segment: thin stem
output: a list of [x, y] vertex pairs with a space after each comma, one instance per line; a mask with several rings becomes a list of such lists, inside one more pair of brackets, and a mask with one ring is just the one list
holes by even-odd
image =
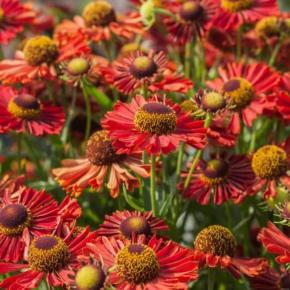
[[147, 100], [148, 94], [148, 87], [146, 83], [145, 82], [142, 88], [142, 92], [145, 100], [146, 98]]
[[254, 126], [254, 130], [253, 133], [251, 137], [251, 140], [249, 148], [249, 153], [253, 153], [255, 149], [256, 143], [256, 138], [257, 140], [256, 135], [257, 131]]
[[191, 40], [189, 43], [188, 41], [185, 47], [185, 52], [184, 69], [184, 73], [187, 78], [190, 78], [191, 74], [191, 68], [192, 52], [192, 48], [193, 46]]
[[17, 158], [18, 170], [18, 174], [21, 174], [22, 172], [22, 163], [21, 165], [22, 157], [22, 135], [23, 137], [22, 133], [18, 133], [17, 136]]
[[86, 124], [85, 137], [85, 141], [90, 136], [91, 128], [91, 121], [92, 117], [91, 110], [90, 102], [90, 98], [86, 90], [84, 82], [82, 82], [82, 86], [83, 94], [85, 99], [86, 109]]
[[151, 157], [151, 169], [150, 186], [150, 191], [151, 205], [151, 209], [153, 213], [154, 216], [158, 215], [157, 214], [157, 210], [156, 193], [156, 159], [155, 155], [152, 154]]
[[180, 146], [178, 153], [177, 166], [176, 172], [177, 180], [181, 172], [183, 158], [184, 154], [184, 149], [185, 145], [183, 142]]
[[127, 190], [124, 184], [123, 187], [123, 192], [126, 202], [134, 209], [139, 211], [143, 211], [143, 208], [138, 205], [132, 200], [128, 194]]
[[213, 269], [209, 269], [208, 272], [208, 290], [214, 290], [215, 274], [215, 270]]
[[243, 26], [241, 25], [238, 30], [237, 33], [237, 49], [236, 54], [237, 60], [240, 60], [242, 53], [242, 38], [243, 30]]
[[274, 66], [276, 61], [277, 56], [281, 48], [282, 44], [282, 39], [280, 38], [278, 42], [273, 51], [269, 61], [269, 66]]

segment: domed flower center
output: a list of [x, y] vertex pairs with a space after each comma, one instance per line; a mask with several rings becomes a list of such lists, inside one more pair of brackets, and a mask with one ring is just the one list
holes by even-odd
[[230, 12], [235, 13], [233, 12], [237, 12], [250, 8], [253, 4], [253, 0], [221, 0], [221, 7]]
[[255, 93], [253, 87], [250, 82], [243, 78], [233, 78], [225, 83], [222, 89], [222, 91], [225, 97], [229, 99], [233, 106], [234, 105], [238, 109], [246, 107], [251, 101], [253, 98]]
[[274, 36], [279, 35], [281, 31], [280, 30], [281, 27], [279, 19], [275, 16], [270, 16], [262, 19], [256, 24], [255, 29], [257, 35], [261, 38], [265, 38]]
[[94, 266], [88, 265], [90, 266], [85, 266], [83, 267], [77, 272], [75, 280], [77, 286], [79, 290], [98, 290], [102, 288], [104, 284], [105, 280], [105, 274], [102, 269], [98, 266]]
[[67, 65], [67, 69], [70, 74], [76, 76], [84, 74], [89, 70], [90, 65], [88, 61], [84, 58], [80, 57], [79, 58], [75, 58], [69, 61]]
[[61, 238], [53, 236], [43, 236], [33, 240], [29, 248], [28, 261], [31, 268], [36, 271], [43, 272], [50, 272], [57, 271], [66, 266], [69, 260], [69, 251], [67, 246]]
[[2, 22], [3, 21], [5, 16], [4, 11], [1, 7], [0, 10], [0, 22]]
[[226, 228], [222, 226], [218, 225], [212, 225], [202, 230], [197, 236], [194, 243], [195, 249], [202, 252], [211, 254], [219, 256], [228, 256], [233, 257], [234, 255], [236, 245], [236, 241], [234, 237], [230, 231]]
[[203, 95], [201, 99], [202, 106], [203, 106], [205, 110], [208, 110], [212, 112], [215, 112], [219, 110], [224, 108], [226, 104], [224, 97], [220, 94], [215, 92], [211, 92]]
[[118, 253], [116, 261], [118, 274], [124, 278], [127, 282], [137, 284], [146, 283], [151, 281], [158, 276], [159, 270], [160, 268], [158, 260], [154, 252], [149, 246], [143, 245], [132, 244], [124, 248]]
[[20, 204], [10, 204], [0, 209], [0, 234], [2, 234], [10, 236], [18, 235], [22, 233], [25, 228], [30, 226], [31, 222], [31, 213], [26, 208], [26, 207]]
[[203, 13], [203, 8], [200, 4], [199, 1], [187, 1], [182, 4], [182, 5], [179, 12], [181, 19], [186, 20], [184, 21], [189, 21], [193, 22], [198, 20], [202, 17]]
[[24, 47], [24, 56], [28, 63], [33, 66], [38, 66], [42, 64], [43, 63], [51, 64], [52, 63], [57, 59], [59, 52], [58, 48], [55, 42], [50, 38], [46, 36], [35, 36], [27, 41]]
[[121, 222], [120, 229], [120, 230], [124, 236], [128, 237], [126, 238], [131, 238], [131, 237], [133, 233], [138, 234], [143, 234], [147, 236], [148, 235], [151, 233], [150, 227], [146, 219], [146, 218], [140, 216], [137, 216], [133, 217], [129, 217]]
[[146, 56], [138, 56], [133, 62], [130, 68], [130, 73], [131, 71], [132, 75], [138, 79], [146, 78], [147, 77], [151, 77], [156, 73], [158, 69], [157, 65], [153, 60]]
[[41, 107], [40, 103], [34, 96], [27, 94], [22, 94], [18, 96], [17, 96], [10, 101], [8, 105], [8, 110], [11, 114], [17, 118], [26, 119], [32, 119], [38, 117], [41, 112]]
[[288, 164], [287, 155], [285, 151], [281, 148], [275, 145], [266, 145], [257, 150], [253, 156], [252, 163], [252, 167], [255, 174], [257, 176], [264, 179], [272, 179], [281, 176], [285, 174], [288, 168]]
[[98, 1], [94, 1], [86, 5], [83, 11], [82, 15], [84, 20], [87, 27], [100, 26], [106, 26], [112, 22], [116, 21], [116, 16], [113, 8], [111, 4], [106, 1], [100, 0]]
[[118, 155], [112, 145], [112, 143], [108, 135], [107, 131], [103, 130], [102, 131], [98, 131], [93, 134], [89, 139], [87, 143], [86, 151], [86, 155], [89, 160], [92, 164], [100, 166], [109, 165], [116, 162], [117, 163], [123, 160], [125, 156], [124, 154]]
[[166, 135], [171, 133], [175, 130], [176, 126], [177, 119], [175, 111], [169, 107], [163, 104], [159, 103], [147, 103], [140, 108], [135, 115], [134, 122], [138, 130], [152, 134], [161, 135]]
[[225, 161], [218, 159], [214, 159], [207, 162], [206, 166], [203, 170], [204, 177], [211, 183], [215, 183], [217, 184], [222, 182], [226, 176], [228, 171], [228, 165]]

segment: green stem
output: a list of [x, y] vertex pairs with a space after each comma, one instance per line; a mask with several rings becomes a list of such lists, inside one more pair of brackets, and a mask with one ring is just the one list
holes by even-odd
[[157, 210], [156, 193], [156, 159], [155, 155], [152, 154], [151, 157], [151, 169], [150, 186], [150, 191], [151, 205], [151, 209], [153, 213], [154, 216], [158, 215], [157, 214]]
[[90, 135], [91, 129], [91, 121], [92, 117], [91, 110], [90, 102], [90, 98], [86, 90], [85, 85], [86, 84], [82, 83], [83, 94], [84, 96], [86, 107], [86, 125], [85, 136], [85, 140], [87, 140]]
[[282, 44], [282, 39], [279, 39], [279, 41], [275, 47], [270, 58], [269, 62], [269, 66], [274, 66], [275, 64], [276, 59], [279, 52], [281, 48]]
[[146, 98], [147, 100], [148, 94], [148, 88], [147, 84], [144, 83], [143, 87], [142, 88], [142, 92], [145, 100]]
[[134, 209], [138, 211], [143, 211], [143, 208], [136, 204], [128, 194], [127, 190], [124, 184], [123, 186], [123, 192], [126, 202]]
[[178, 180], [178, 178], [181, 172], [182, 164], [184, 153], [185, 144], [183, 142], [180, 146], [178, 154], [177, 165], [176, 174]]
[[176, 15], [167, 10], [166, 10], [162, 8], [154, 8], [154, 12], [157, 14], [160, 14], [172, 17], [172, 18], [176, 19]]
[[21, 163], [22, 159], [22, 135], [23, 137], [22, 133], [17, 133], [17, 158], [18, 170], [18, 174], [21, 174], [22, 172], [22, 167]]
[[257, 131], [254, 126], [254, 130], [253, 133], [251, 137], [251, 140], [249, 148], [249, 153], [253, 153], [255, 149], [256, 143], [256, 133]]
[[236, 54], [237, 60], [240, 60], [242, 53], [242, 38], [243, 30], [243, 26], [241, 25], [238, 30], [237, 33], [237, 49]]
[[213, 269], [209, 269], [208, 272], [208, 290], [214, 290], [215, 274], [215, 270]]
[[192, 42], [188, 42], [185, 47], [185, 52], [184, 69], [184, 73], [187, 78], [190, 78], [191, 74], [191, 68], [192, 52], [192, 46], [193, 48]]

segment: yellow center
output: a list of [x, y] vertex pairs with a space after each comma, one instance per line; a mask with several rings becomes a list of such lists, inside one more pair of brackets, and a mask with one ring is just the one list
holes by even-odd
[[1, 209], [0, 210], [0, 234], [3, 234], [9, 236], [13, 236], [22, 234], [23, 230], [31, 225], [32, 217], [30, 211], [20, 204], [9, 204], [11, 205], [7, 205]]
[[278, 18], [274, 16], [269, 16], [271, 17], [266, 17], [262, 19], [256, 24], [255, 29], [257, 35], [261, 38], [265, 38], [277, 35], [279, 35], [280, 31], [280, 23]]
[[160, 268], [158, 260], [154, 252], [149, 246], [133, 244], [122, 249], [118, 254], [116, 259], [117, 271], [121, 277], [122, 277], [128, 282], [134, 284], [138, 284], [150, 282], [158, 276], [159, 270]]
[[267, 145], [257, 150], [257, 151], [253, 156], [252, 163], [252, 167], [255, 174], [257, 176], [264, 179], [271, 179], [275, 178], [285, 174], [287, 170], [288, 166], [287, 154], [283, 149], [275, 145]]
[[197, 236], [194, 243], [195, 249], [202, 252], [211, 254], [219, 256], [230, 256], [230, 257], [234, 256], [235, 249], [236, 245], [236, 241], [234, 237], [230, 231], [226, 228], [222, 226], [218, 225], [212, 225], [202, 230]]
[[193, 1], [187, 1], [182, 4], [179, 14], [182, 19], [186, 21], [190, 21], [193, 22], [200, 19], [203, 13], [203, 8], [200, 4], [199, 1], [195, 1], [191, 0]]
[[41, 105], [38, 100], [34, 97], [28, 94], [23, 94], [14, 98], [9, 102], [8, 106], [8, 110], [14, 117], [24, 119], [33, 119], [39, 116], [41, 112]]
[[202, 96], [201, 103], [202, 101], [202, 105], [206, 111], [207, 110], [208, 110], [212, 112], [215, 112], [225, 107], [226, 103], [224, 97], [220, 94], [216, 92], [209, 92]]
[[91, 2], [85, 6], [82, 16], [83, 16], [86, 26], [90, 27], [95, 26], [106, 26], [111, 22], [116, 20], [116, 18], [115, 13], [111, 4], [106, 1], [100, 0], [99, 1], [95, 1]]
[[223, 85], [222, 91], [223, 95], [230, 100], [231, 104], [235, 106], [238, 110], [245, 107], [250, 103], [254, 96], [255, 92], [251, 83], [245, 79], [243, 78], [232, 78]]
[[166, 135], [171, 133], [175, 130], [176, 126], [177, 119], [175, 111], [169, 107], [160, 103], [147, 103], [140, 108], [135, 115], [134, 122], [137, 129], [142, 132], [159, 135]]
[[105, 280], [105, 275], [103, 271], [100, 267], [96, 266], [92, 266], [88, 265], [90, 266], [85, 266], [80, 269], [77, 273], [75, 278], [76, 284], [79, 290], [98, 290], [102, 288]]
[[140, 234], [149, 235], [151, 231], [150, 228], [150, 227], [145, 217], [136, 216], [134, 217], [129, 217], [121, 222], [120, 229], [120, 230], [124, 236], [128, 237], [126, 238], [131, 238], [133, 233], [138, 234]]
[[75, 76], [84, 74], [88, 71], [90, 66], [88, 61], [84, 58], [78, 57], [80, 58], [75, 58], [69, 61], [67, 65], [67, 70], [68, 70], [70, 74], [75, 75]]
[[4, 16], [4, 11], [1, 7], [0, 10], [0, 22], [4, 20], [5, 14]]
[[55, 42], [50, 38], [46, 36], [35, 36], [27, 41], [24, 47], [24, 56], [28, 63], [33, 66], [38, 66], [42, 64], [43, 63], [51, 64], [52, 63], [57, 59], [59, 52], [58, 48]]
[[31, 268], [36, 271], [43, 272], [52, 272], [57, 271], [66, 266], [69, 260], [69, 251], [67, 246], [65, 242], [61, 238], [54, 236], [46, 235], [48, 236], [43, 236], [33, 240], [29, 248], [28, 261]]
[[213, 184], [219, 184], [223, 182], [227, 174], [228, 168], [228, 164], [222, 160], [217, 159], [213, 159], [213, 160], [208, 161], [205, 168], [203, 169], [203, 173], [202, 178], [207, 182]]
[[136, 78], [141, 79], [147, 77], [151, 77], [156, 73], [158, 68], [156, 64], [153, 60], [146, 56], [139, 56], [141, 57], [137, 57], [133, 62], [130, 68], [130, 71]]
[[238, 12], [243, 10], [248, 9], [253, 5], [253, 0], [221, 0], [221, 7], [230, 12]]

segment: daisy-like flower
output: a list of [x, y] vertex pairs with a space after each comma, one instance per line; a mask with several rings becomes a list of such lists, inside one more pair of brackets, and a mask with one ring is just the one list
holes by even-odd
[[26, 24], [32, 24], [35, 16], [35, 12], [26, 5], [24, 5], [18, 0], [2, 0], [0, 3], [0, 21], [1, 25], [0, 32], [0, 44], [8, 44], [9, 41], [15, 38], [17, 34], [23, 31], [23, 26]]
[[167, 154], [177, 149], [180, 142], [185, 142], [197, 148], [203, 148], [205, 144], [205, 140], [206, 130], [203, 126], [203, 121], [193, 121], [188, 114], [184, 113], [178, 104], [173, 104], [169, 101], [163, 102], [159, 102], [156, 96], [153, 100], [146, 101], [141, 95], [135, 96], [130, 104], [120, 102], [115, 105], [115, 110], [107, 113], [102, 122], [104, 128], [108, 130], [109, 134], [113, 141], [113, 145], [117, 148], [117, 153], [129, 153], [138, 150], [145, 151], [151, 154], [158, 154], [160, 153]]
[[268, 222], [268, 223], [267, 227], [262, 229], [258, 236], [258, 240], [261, 242], [268, 252], [277, 255], [276, 259], [275, 260], [280, 264], [289, 264], [290, 262], [290, 238], [280, 231], [272, 222]]
[[280, 80], [279, 75], [271, 69], [266, 64], [257, 63], [247, 64], [231, 62], [225, 65], [225, 67], [219, 68], [219, 78], [207, 82], [208, 87], [220, 92], [229, 100], [231, 105], [235, 107], [236, 113], [235, 115], [237, 119], [240, 113], [243, 122], [250, 127], [257, 116], [261, 114], [267, 105], [264, 94], [269, 92], [279, 84]]
[[0, 62], [0, 79], [4, 84], [19, 83], [30, 83], [34, 80], [39, 79], [54, 79], [57, 75], [57, 68], [59, 63], [65, 60], [85, 54], [89, 53], [90, 49], [84, 39], [80, 37], [77, 38], [62, 47], [54, 40], [46, 36], [35, 36], [29, 39], [28, 39], [22, 51], [17, 51], [15, 55], [15, 59], [9, 60], [4, 60]]
[[12, 262], [16, 262], [23, 259], [25, 245], [29, 244], [31, 238], [51, 233], [55, 228], [57, 221], [58, 209], [56, 201], [52, 199], [52, 197], [44, 191], [39, 191], [24, 187], [22, 187], [15, 192], [10, 192], [6, 191], [3, 197], [0, 201], [0, 241], [1, 245], [0, 252], [0, 260]]
[[37, 288], [40, 282], [45, 278], [48, 285], [54, 287], [60, 287], [70, 283], [73, 280], [69, 277], [74, 275], [75, 271], [79, 268], [80, 264], [77, 258], [83, 251], [86, 247], [86, 244], [92, 241], [94, 234], [90, 232], [88, 227], [85, 230], [74, 238], [69, 237], [64, 239], [56, 235], [45, 235], [35, 238], [30, 245], [28, 251], [28, 264], [0, 263], [0, 273], [5, 274], [11, 272], [16, 272], [21, 270], [21, 272], [3, 280], [0, 284], [0, 288], [11, 289], [18, 289], [23, 290]]
[[254, 154], [252, 158], [252, 169], [256, 176], [256, 181], [254, 185], [251, 190], [255, 192], [262, 191], [264, 194], [264, 198], [276, 197], [277, 191], [277, 187], [283, 186], [290, 190], [290, 177], [287, 173], [289, 168], [290, 160], [290, 139], [280, 146], [274, 145], [266, 145], [258, 149]]
[[0, 133], [6, 133], [11, 131], [22, 132], [28, 132], [33, 135], [38, 136], [46, 134], [59, 134], [63, 127], [65, 120], [65, 115], [63, 109], [60, 107], [54, 106], [47, 103], [43, 103], [34, 96], [24, 91], [18, 91], [10, 87], [0, 86], [0, 92], [1, 96], [0, 103]]
[[212, 2], [218, 2], [220, 8], [217, 13], [212, 23], [213, 26], [218, 27], [226, 31], [235, 29], [241, 25], [247, 23], [253, 23], [257, 21], [266, 16], [274, 15], [279, 13], [278, 5], [276, 0], [218, 0]]
[[134, 235], [144, 235], [148, 237], [160, 231], [164, 231], [168, 230], [168, 227], [162, 219], [153, 216], [152, 212], [141, 212], [135, 211], [131, 212], [127, 210], [122, 211], [117, 211], [111, 215], [106, 215], [105, 218], [104, 223], [100, 225], [99, 229], [98, 229], [96, 234], [109, 237], [113, 236], [117, 238], [126, 238], [130, 239]]
[[216, 1], [208, 0], [165, 0], [163, 5], [176, 17], [171, 16], [167, 16], [163, 17], [163, 21], [167, 29], [168, 33], [169, 40], [180, 45], [184, 45], [188, 42], [191, 42], [195, 36], [203, 35], [206, 29], [208, 29], [210, 24], [218, 9], [218, 5]]
[[253, 277], [258, 275], [264, 271], [268, 265], [267, 261], [265, 259], [257, 258], [245, 258], [235, 257], [236, 245], [236, 240], [232, 233], [225, 227], [218, 225], [212, 225], [200, 231], [195, 240], [194, 245], [194, 259], [200, 261], [200, 266], [207, 266], [211, 268], [220, 267], [223, 269], [227, 269], [235, 278], [239, 279], [243, 274], [247, 277]]
[[146, 290], [161, 289], [167, 290], [172, 289], [181, 290], [186, 289], [189, 282], [197, 279], [197, 262], [193, 260], [190, 250], [183, 247], [171, 241], [165, 241], [154, 236], [146, 243], [144, 237], [140, 236], [135, 242], [123, 241], [112, 238], [102, 237], [98, 238], [94, 244], [90, 244], [89, 247], [93, 254], [98, 258], [100, 257], [104, 262], [105, 267], [110, 269], [107, 279], [111, 284], [119, 289], [128, 289], [133, 290], [142, 289]]
[[[203, 160], [200, 161], [196, 169], [195, 173], [193, 173], [191, 181], [187, 189], [183, 191], [183, 195], [185, 198], [194, 199], [199, 203], [203, 205], [208, 204], [213, 196], [214, 203], [219, 205], [231, 199], [236, 203], [239, 203], [245, 196], [245, 191], [253, 184], [255, 177], [251, 168], [250, 160], [245, 155], [227, 155], [223, 156], [217, 156], [207, 161]], [[187, 177], [186, 173], [182, 176]], [[180, 190], [183, 190], [182, 185]]]
[[115, 198], [118, 197], [120, 185], [125, 184], [126, 188], [130, 191], [139, 186], [139, 180], [131, 174], [128, 169], [129, 169], [143, 177], [147, 178], [149, 175], [141, 160], [141, 154], [137, 153], [128, 155], [124, 154], [117, 154], [108, 135], [107, 131], [103, 130], [95, 133], [88, 139], [86, 150], [86, 157], [81, 159], [71, 160], [73, 159], [65, 160], [62, 163], [63, 167], [59, 168], [53, 170], [53, 174], [56, 179], [64, 189], [67, 192], [74, 197], [78, 197], [84, 189], [90, 186], [98, 191], [102, 189], [107, 179], [107, 187], [109, 188], [111, 196]]
[[67, 43], [81, 35], [82, 35], [92, 41], [97, 42], [104, 40], [109, 40], [114, 36], [115, 36], [127, 39], [131, 39], [136, 34], [142, 34], [143, 30], [140, 15], [136, 12], [131, 12], [125, 15], [120, 15], [116, 13], [112, 5], [107, 1], [100, 0], [96, 1], [93, 1], [87, 4], [84, 8], [81, 16], [75, 16], [73, 20], [65, 20], [57, 26], [54, 35], [57, 40], [62, 43]]

